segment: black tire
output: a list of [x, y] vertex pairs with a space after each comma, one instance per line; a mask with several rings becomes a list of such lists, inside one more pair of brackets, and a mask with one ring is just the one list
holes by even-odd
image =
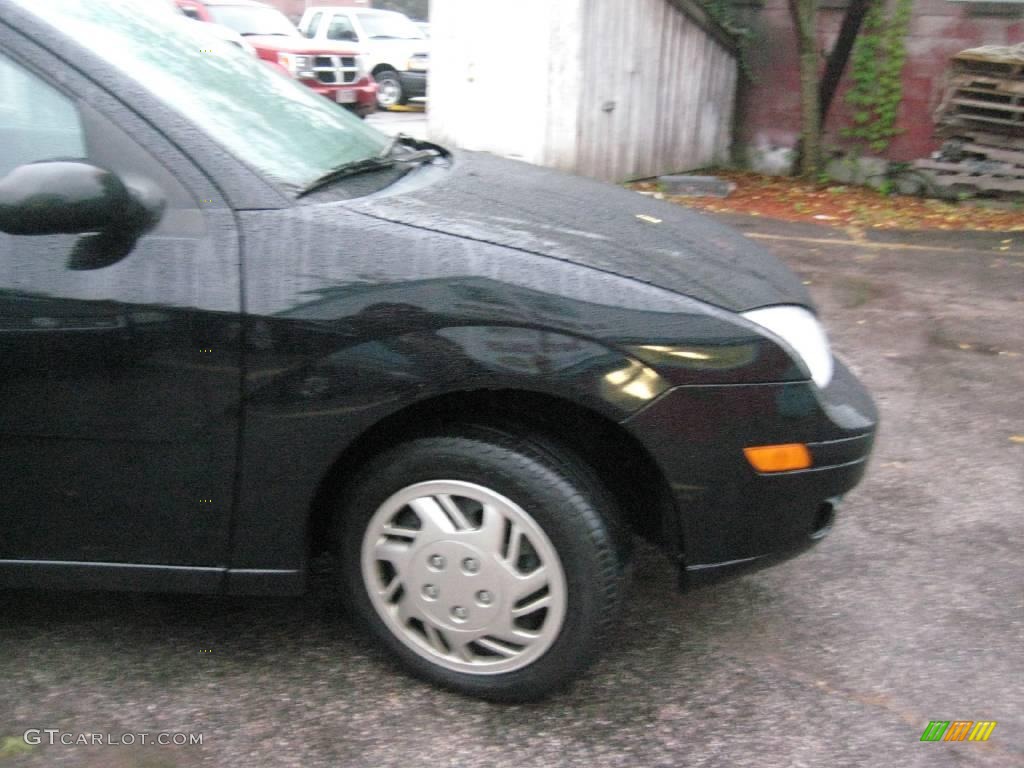
[[390, 69], [386, 69], [373, 76], [378, 85], [378, 107], [383, 110], [387, 110], [392, 106], [405, 105], [408, 101], [398, 72]]
[[[623, 568], [616, 540], [621, 528], [613, 523], [619, 518], [612, 499], [589, 469], [575, 456], [544, 438], [511, 434], [491, 428], [470, 427], [448, 435], [419, 437], [393, 448], [371, 460], [346, 489], [335, 527], [342, 589], [359, 621], [415, 675], [462, 693], [493, 701], [518, 702], [539, 699], [560, 689], [582, 674], [597, 657], [604, 637], [616, 619], [624, 585]], [[541, 656], [522, 668], [498, 674], [475, 674], [449, 669], [414, 652], [392, 632], [375, 610], [362, 575], [361, 554], [364, 535], [379, 506], [394, 493], [413, 484], [442, 479], [484, 485], [518, 504], [540, 527], [551, 542], [564, 571], [567, 597], [563, 622], [555, 640]]]

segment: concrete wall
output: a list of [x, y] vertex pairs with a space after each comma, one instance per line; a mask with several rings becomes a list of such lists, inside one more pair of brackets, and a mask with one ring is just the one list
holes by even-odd
[[583, 0], [521, 0], [513, 5], [495, 0], [431, 0], [432, 45], [428, 117], [430, 137], [440, 142], [521, 159], [529, 162], [571, 169], [575, 161], [575, 116], [581, 82], [579, 29]]
[[728, 39], [709, 31], [702, 11], [683, 0], [521, 0], [513, 5], [495, 0], [431, 0], [432, 46], [429, 131], [434, 140], [470, 149], [488, 151], [607, 180], [639, 178], [700, 167], [728, 158], [738, 63]]
[[[1021, 5], [957, 2], [946, 0], [915, 0], [910, 30], [906, 44], [908, 56], [904, 72], [904, 94], [898, 125], [906, 131], [893, 140], [885, 156], [894, 161], [906, 161], [927, 156], [939, 145], [933, 136], [933, 114], [940, 101], [950, 57], [963, 49], [986, 44], [1005, 45], [1024, 41], [1024, 25], [1018, 17], [991, 14], [1013, 13]], [[746, 11], [757, 36], [750, 48], [750, 67], [757, 80], [741, 88], [736, 139], [747, 159], [762, 170], [781, 171], [787, 164], [787, 150], [795, 145], [799, 131], [799, 78], [796, 45], [786, 0], [764, 0], [763, 8]], [[832, 146], [855, 146], [841, 136], [841, 128], [850, 125], [850, 112], [840, 90], [826, 126], [826, 138]], [[842, 19], [842, 8], [822, 8], [819, 35], [823, 50], [830, 50]]]

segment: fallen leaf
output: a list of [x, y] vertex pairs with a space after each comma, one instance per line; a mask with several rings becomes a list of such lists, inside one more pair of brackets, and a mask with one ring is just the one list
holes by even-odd
[[[793, 178], [771, 178], [747, 172], [723, 170], [717, 174], [737, 186], [728, 200], [715, 206], [716, 210], [797, 221], [816, 220], [826, 225], [842, 227], [853, 222], [864, 229], [906, 229], [969, 230], [1003, 232], [1024, 230], [1019, 211], [972, 207], [968, 209], [954, 202], [898, 196], [886, 197], [869, 188], [844, 185], [824, 186], [810, 185]], [[708, 211], [712, 206], [699, 198], [672, 198], [673, 202]], [[1016, 239], [1004, 236], [998, 244], [1006, 247], [1016, 243]], [[630, 186], [635, 189], [653, 189], [648, 182], [640, 182]]]

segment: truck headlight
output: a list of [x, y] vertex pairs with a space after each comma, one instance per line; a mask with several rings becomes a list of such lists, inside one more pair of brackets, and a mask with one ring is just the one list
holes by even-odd
[[278, 62], [294, 77], [300, 79], [316, 79], [316, 74], [313, 70], [313, 64], [312, 57], [290, 53], [278, 53]]
[[824, 328], [814, 314], [802, 307], [793, 305], [779, 305], [745, 312], [741, 316], [764, 329], [790, 351], [795, 360], [803, 363], [817, 387], [824, 388], [830, 383], [833, 373], [833, 358]]

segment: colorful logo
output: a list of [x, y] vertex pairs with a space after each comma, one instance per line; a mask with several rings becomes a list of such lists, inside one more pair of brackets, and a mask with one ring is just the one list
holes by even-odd
[[920, 740], [933, 742], [938, 741], [987, 741], [997, 725], [997, 721], [930, 721], [921, 736]]

